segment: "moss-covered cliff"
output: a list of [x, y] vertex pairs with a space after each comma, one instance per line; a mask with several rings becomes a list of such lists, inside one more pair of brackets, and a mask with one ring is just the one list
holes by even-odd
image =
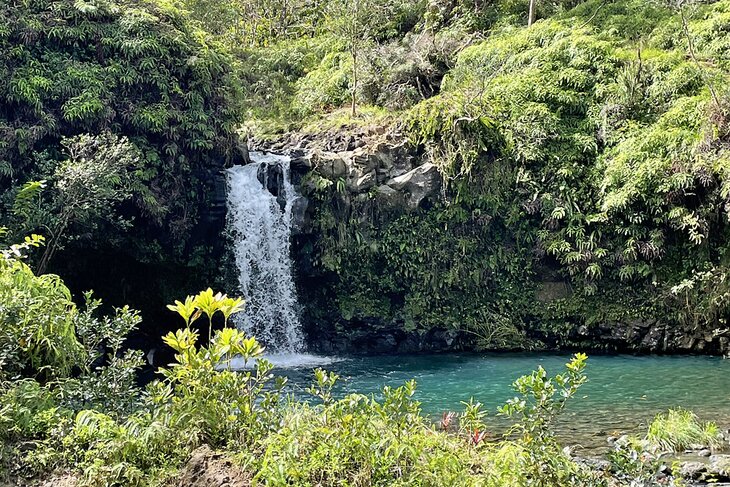
[[[299, 124], [300, 135], [278, 147], [305, 149], [312, 167], [304, 184], [312, 204], [312, 232], [300, 246], [303, 301], [309, 305], [308, 321], [321, 338], [324, 326], [342, 344], [362, 336], [399, 335], [383, 349], [419, 349], [413, 338], [439, 329], [458, 330], [462, 347], [576, 346], [611, 349], [728, 352], [726, 261], [730, 126], [728, 94], [730, 3], [723, 1], [673, 7], [653, 2], [584, 2], [555, 12], [527, 28], [518, 17], [501, 16], [488, 30], [445, 15], [440, 24], [422, 24], [397, 40], [382, 40], [372, 55], [372, 64], [392, 55], [406, 63], [414, 56], [397, 50], [408, 44], [437, 70], [435, 51], [444, 48], [446, 36], [463, 31], [462, 42], [450, 51], [436, 88], [394, 107], [397, 90], [383, 89], [403, 64], [386, 69], [361, 92], [361, 102], [381, 105], [349, 120], [344, 111], [310, 117]], [[412, 169], [425, 173], [434, 166], [441, 178], [438, 187], [424, 180], [426, 190], [403, 187], [396, 181]], [[299, 91], [318, 89], [306, 80], [336, 75], [327, 57], [295, 85]]]
[[[346, 16], [352, 2], [270, 4], [253, 0], [235, 4], [197, 0], [174, 2], [32, 0], [0, 6], [0, 187], [3, 191], [0, 225], [10, 227], [10, 242], [32, 231], [46, 232], [61, 250], [49, 267], [61, 273], [75, 289], [94, 287], [110, 299], [150, 309], [207, 281], [222, 280], [224, 204], [223, 166], [241, 161], [235, 129], [239, 127], [257, 144], [295, 153], [300, 186], [310, 203], [304, 232], [294, 242], [305, 322], [323, 349], [376, 350], [560, 346], [727, 352], [727, 258], [730, 107], [728, 89], [730, 6], [728, 0], [672, 3], [628, 0], [537, 1], [537, 21], [527, 26], [528, 2], [439, 0], [411, 2], [370, 1], [371, 15]], [[60, 168], [74, 157], [63, 138], [85, 133], [127, 138], [137, 152], [125, 169], [129, 184], [107, 212], [91, 212], [58, 226]], [[25, 203], [22, 212], [16, 206], [18, 194]]]

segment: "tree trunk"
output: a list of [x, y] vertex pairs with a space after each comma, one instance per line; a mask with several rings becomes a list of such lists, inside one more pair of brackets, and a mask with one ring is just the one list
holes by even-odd
[[[48, 267], [58, 248], [58, 242], [64, 232], [67, 225], [65, 221], [60, 223], [56, 230], [52, 232], [47, 242], [47, 246], [40, 260], [36, 269], [36, 274], [39, 275], [45, 274]], [[64, 217], [63, 220], [67, 220]]]
[[532, 26], [535, 20], [535, 16], [536, 14], [535, 10], [536, 4], [535, 6], [536, 0], [529, 0], [529, 4], [528, 23], [528, 27]]
[[353, 65], [353, 83], [351, 97], [352, 95], [351, 104], [351, 116], [354, 117], [356, 116], [356, 98], [358, 78], [357, 77], [357, 54], [354, 50], [352, 53]]

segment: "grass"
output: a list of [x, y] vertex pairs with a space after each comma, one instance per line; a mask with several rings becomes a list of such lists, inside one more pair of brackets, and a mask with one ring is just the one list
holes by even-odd
[[304, 121], [300, 130], [304, 133], [308, 133], [317, 134], [326, 132], [346, 130], [354, 130], [371, 126], [380, 127], [389, 126], [395, 120], [394, 113], [383, 108], [369, 105], [358, 105], [357, 110], [357, 114], [354, 118], [351, 114], [349, 106], [337, 109], [325, 114], [319, 114], [310, 117]]
[[304, 134], [347, 134], [369, 129], [380, 130], [396, 125], [398, 121], [398, 113], [391, 112], [382, 108], [366, 105], [358, 106], [357, 116], [352, 117], [349, 107], [338, 108], [330, 112], [316, 114], [302, 120], [269, 118], [250, 119], [243, 125], [242, 130], [257, 140], [273, 142], [279, 139], [286, 133], [295, 131]]
[[680, 408], [671, 409], [666, 413], [658, 414], [651, 423], [648, 430], [647, 439], [653, 447], [660, 450], [677, 452], [687, 449], [709, 448], [716, 449], [722, 447], [722, 438], [718, 426], [713, 422], [701, 422], [693, 412]]

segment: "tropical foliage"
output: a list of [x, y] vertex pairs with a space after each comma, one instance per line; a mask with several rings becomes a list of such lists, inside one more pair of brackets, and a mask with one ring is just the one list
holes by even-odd
[[[205, 258], [213, 252], [222, 261], [221, 168], [240, 159], [236, 149], [237, 131], [259, 144], [292, 129], [355, 142], [361, 130], [404, 137], [419, 161], [435, 163], [445, 183], [439, 199], [423, 207], [392, 212], [376, 206], [374, 190], [354, 195], [338, 179], [316, 171], [307, 174], [312, 234], [298, 248], [301, 264], [325, 286], [301, 286], [311, 323], [325, 320], [346, 334], [353, 324], [373, 323], [423, 331], [442, 326], [477, 333], [480, 347], [530, 347], [573, 342], [577, 328], [654, 318], [680, 334], [699, 327], [711, 334], [726, 334], [726, 274], [728, 102], [727, 0], [701, 2], [575, 1], [433, 1], [347, 0], [319, 3], [306, 0], [187, 1], [160, 2], [38, 0], [2, 6], [0, 94], [4, 102], [0, 114], [0, 187], [4, 189], [0, 219], [15, 243], [28, 233], [39, 233], [49, 239], [39, 266], [91, 280], [84, 258], [60, 259], [58, 255], [80, 256], [89, 250], [154, 265], [166, 300], [191, 289], [183, 275], [219, 276]], [[99, 183], [97, 202], [71, 216], [65, 179], [80, 154], [87, 159], [86, 175]], [[543, 283], [561, 282], [569, 292], [559, 298], [535, 302]], [[527, 28], [530, 3], [538, 20]], [[356, 117], [347, 114], [346, 106], [358, 107]], [[134, 295], [147, 313], [150, 303]]]
[[[352, 322], [401, 323], [426, 329], [442, 325], [478, 331], [484, 346], [535, 346], [540, 341], [564, 341], [578, 326], [653, 319], [679, 330], [706, 329], [710, 333], [726, 333], [727, 305], [725, 279], [728, 138], [727, 47], [720, 32], [727, 28], [728, 3], [598, 2], [538, 2], [538, 21], [525, 29], [527, 3], [500, 2], [475, 10], [458, 2], [412, 10], [420, 22], [399, 24], [406, 32], [382, 35], [364, 58], [372, 57], [362, 68], [358, 102], [390, 109], [390, 116], [364, 120], [366, 124], [382, 124], [407, 137], [418, 157], [437, 166], [444, 180], [443, 196], [431, 207], [393, 214], [374, 203], [374, 189], [366, 195], [338, 191], [336, 177], [313, 183], [310, 196], [315, 203], [315, 237], [308, 251], [313, 264], [329, 278], [329, 289], [306, 296], [345, 327]], [[301, 126], [310, 131], [316, 117], [341, 120], [342, 112], [321, 113], [345, 104], [350, 81], [344, 56], [330, 52], [294, 85], [293, 100], [315, 100]], [[564, 283], [569, 295], [535, 303], [543, 281]], [[356, 121], [342, 121], [340, 130], [356, 138], [362, 131]], [[416, 96], [401, 98], [410, 82]], [[533, 338], [519, 343], [520, 329]]]
[[[61, 267], [54, 257], [65, 250], [70, 257], [91, 250], [127, 254], [139, 262], [188, 262], [197, 243], [189, 241], [192, 230], [200, 227], [202, 212], [209, 208], [213, 177], [228, 161], [237, 159], [235, 126], [240, 120], [240, 91], [232, 57], [214, 39], [197, 29], [183, 11], [166, 2], [35, 0], [24, 2], [3, 2], [0, 9], [0, 219], [9, 229], [11, 241], [21, 240], [30, 231], [42, 234], [49, 240], [44, 255], [39, 256], [41, 269]], [[59, 259], [75, 272], [85, 272], [82, 259]], [[21, 208], [13, 207], [18, 195], [29, 203]]]
[[666, 413], [657, 415], [649, 426], [647, 440], [657, 449], [673, 451], [681, 451], [691, 448], [718, 448], [723, 441], [718, 427], [714, 422], [701, 423], [696, 415], [690, 411], [681, 408], [671, 409]]
[[[5, 475], [28, 477], [67, 467], [78, 473], [79, 485], [152, 485], [168, 480], [201, 443], [230, 450], [258, 481], [268, 485], [340, 485], [344, 482], [360, 485], [454, 485], [511, 485], [531, 479], [534, 486], [568, 482], [574, 485], [596, 485], [598, 478], [572, 462], [560, 449], [549, 432], [550, 421], [584, 380], [585, 356], [577, 355], [567, 366], [567, 373], [548, 380], [543, 370], [515, 382], [516, 391], [526, 397], [541, 398], [535, 407], [521, 409], [518, 398], [505, 406], [504, 413], [519, 416], [514, 427], [526, 432], [524, 438], [493, 443], [485, 441], [483, 414], [478, 404], [467, 405], [459, 433], [438, 432], [423, 413], [413, 396], [417, 386], [413, 380], [398, 388], [384, 388], [382, 401], [354, 393], [339, 399], [332, 395], [338, 376], [317, 369], [311, 391], [319, 405], [284, 396], [285, 380], [271, 375], [272, 365], [262, 357], [263, 349], [256, 340], [231, 327], [217, 330], [207, 346], [198, 346], [196, 324], [201, 317], [222, 314], [226, 320], [241, 309], [242, 302], [208, 290], [171, 305], [187, 326], [163, 338], [175, 352], [175, 362], [159, 371], [161, 378], [140, 389], [134, 382], [134, 372], [142, 363], [138, 352], [120, 349], [127, 334], [138, 324], [137, 314], [125, 308], [110, 317], [94, 316], [99, 303], [91, 299], [87, 311], [78, 311], [68, 297], [68, 291], [57, 276], [36, 276], [18, 258], [40, 241], [30, 238], [26, 244], [8, 249], [0, 258], [0, 276], [6, 289], [16, 291], [3, 295], [11, 310], [40, 322], [62, 323], [62, 328], [28, 328], [28, 323], [2, 317], [4, 335], [14, 336], [21, 348], [3, 356], [4, 368], [1, 386], [2, 462]], [[230, 365], [234, 356], [254, 366], [235, 372]], [[555, 402], [546, 387], [554, 391], [552, 381], [563, 390], [563, 398]], [[25, 296], [33, 295], [45, 307], [34, 307]]]

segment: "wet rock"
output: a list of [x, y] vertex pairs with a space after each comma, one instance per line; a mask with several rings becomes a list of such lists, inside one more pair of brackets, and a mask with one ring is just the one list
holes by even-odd
[[730, 455], [722, 454], [724, 455], [717, 454], [709, 456], [709, 464], [708, 471], [713, 477], [723, 481], [730, 480]]
[[656, 351], [661, 349], [661, 344], [663, 339], [664, 333], [663, 329], [655, 327], [651, 327], [648, 331], [644, 337], [641, 342], [641, 347], [646, 350], [651, 351]]
[[392, 334], [390, 334], [383, 336], [379, 337], [374, 341], [373, 346], [375, 350], [380, 351], [387, 352], [391, 352], [397, 350], [398, 344], [395, 338]]
[[701, 457], [710, 457], [711, 455], [711, 451], [708, 449], [702, 449], [697, 452], [697, 455]]
[[442, 329], [404, 331], [402, 324], [394, 323], [385, 324], [376, 320], [351, 320], [351, 328], [349, 328], [347, 338], [332, 332], [328, 333], [321, 329], [314, 333], [315, 337], [310, 342], [310, 349], [317, 353], [326, 353], [331, 352], [353, 354], [358, 355], [400, 353], [440, 352], [469, 349], [469, 338], [461, 331]]
[[292, 171], [299, 172], [306, 172], [312, 168], [312, 161], [310, 156], [304, 154], [299, 155], [292, 155], [290, 166]]
[[257, 178], [268, 191], [277, 198], [277, 201], [283, 212], [286, 205], [286, 196], [284, 192], [285, 183], [284, 185], [285, 176], [283, 167], [279, 164], [268, 165], [262, 163], [260, 166], [257, 174]]
[[210, 181], [209, 204], [201, 216], [203, 220], [207, 225], [222, 226], [224, 223], [227, 211], [227, 186], [225, 174], [221, 172], [214, 175]]
[[307, 212], [309, 202], [307, 198], [303, 197], [297, 197], [292, 204], [291, 216], [292, 214], [292, 235], [297, 235], [302, 233], [309, 225], [309, 216]]
[[397, 349], [399, 353], [415, 353], [419, 352], [422, 348], [422, 344], [420, 338], [415, 334], [409, 334], [406, 338], [399, 343]]
[[247, 133], [243, 132], [239, 132], [236, 142], [236, 146], [239, 152], [240, 156], [240, 164], [250, 164], [251, 162], [249, 151], [249, 142]]
[[431, 331], [429, 341], [435, 349], [434, 351], [445, 351], [450, 349], [459, 337], [459, 332], [451, 329], [436, 329]]
[[[375, 228], [394, 221], [403, 214], [419, 208], [426, 208], [439, 197], [443, 182], [436, 166], [428, 161], [423, 148], [415, 146], [394, 128], [374, 127], [340, 127], [319, 134], [290, 133], [273, 143], [249, 142], [250, 147], [287, 153], [291, 155], [292, 180], [304, 196], [317, 191], [313, 183], [305, 185], [302, 181], [313, 181], [317, 179], [302, 178], [311, 173], [324, 177], [336, 184], [337, 191], [332, 200], [323, 203], [312, 201], [308, 208], [295, 208], [294, 233], [297, 237], [293, 249], [299, 262], [301, 280], [316, 280], [324, 276], [313, 263], [312, 242], [319, 230], [312, 227], [318, 204], [328, 205], [336, 221], [365, 222]], [[532, 342], [550, 348], [568, 347], [584, 350], [653, 353], [730, 353], [730, 330], [684, 329], [674, 324], [669, 325], [643, 315], [646, 310], [636, 310], [640, 316], [626, 318], [619, 321], [586, 323], [582, 316], [567, 317], [561, 327], [525, 330]], [[345, 337], [321, 337], [316, 333], [319, 311], [313, 311], [311, 320], [306, 312], [305, 327], [316, 348], [326, 352], [346, 352], [361, 346], [376, 353], [395, 351], [409, 352], [447, 349], [450, 338], [436, 334], [418, 336], [399, 328], [396, 319], [372, 325], [378, 332], [365, 332], [357, 340], [349, 333], [358, 318], [346, 317]], [[542, 303], [571, 297], [572, 288], [547, 265], [536, 281], [535, 297]], [[343, 318], [335, 312], [329, 311], [333, 322]], [[377, 335], [380, 331], [391, 338], [381, 340]], [[458, 338], [452, 347], [460, 347]]]

